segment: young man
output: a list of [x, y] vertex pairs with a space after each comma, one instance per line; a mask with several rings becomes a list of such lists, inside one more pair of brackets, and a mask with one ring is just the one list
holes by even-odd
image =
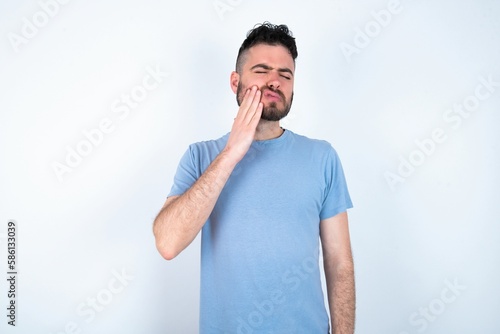
[[321, 287], [319, 265], [319, 238], [322, 246], [332, 333], [354, 333], [355, 301], [354, 273], [346, 210], [352, 206], [340, 161], [335, 151], [329, 143], [304, 137], [280, 127], [279, 121], [288, 114], [292, 103], [295, 67], [297, 51], [294, 39], [286, 26], [264, 23], [249, 32], [238, 53], [236, 69], [230, 76], [230, 87], [236, 95], [239, 108], [230, 133], [216, 140], [192, 144], [182, 158], [175, 176], [173, 186], [163, 207], [155, 220], [153, 229], [158, 250], [166, 260], [172, 259], [191, 243], [198, 233], [202, 230], [200, 333], [287, 333], [328, 334], [330, 326]]

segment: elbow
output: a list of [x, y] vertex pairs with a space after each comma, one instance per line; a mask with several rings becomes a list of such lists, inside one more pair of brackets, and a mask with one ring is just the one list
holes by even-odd
[[156, 247], [158, 251], [160, 254], [164, 259], [169, 261], [174, 259], [179, 253], [177, 250], [167, 244], [167, 245], [161, 243], [157, 241], [156, 243]]
[[164, 259], [169, 261], [173, 259], [180, 253], [176, 251], [172, 246], [172, 242], [166, 237], [165, 233], [159, 230], [157, 224], [156, 219], [153, 225], [153, 233], [155, 240], [155, 244], [156, 248], [159, 253]]
[[166, 248], [158, 248], [157, 246], [158, 251], [160, 254], [164, 259], [169, 261], [174, 259], [178, 254]]
[[169, 261], [173, 260], [176, 256], [178, 254], [172, 253], [174, 252], [160, 251], [160, 255], [166, 260]]
[[183, 239], [179, 236], [179, 232], [176, 232], [174, 228], [171, 228], [172, 222], [167, 220], [168, 219], [163, 218], [163, 222], [159, 222], [158, 218], [156, 218], [153, 227], [153, 234], [155, 239], [155, 243], [157, 250], [164, 259], [169, 261], [174, 259], [184, 249], [183, 244]]
[[169, 261], [174, 259], [178, 254], [178, 253], [173, 250], [172, 247], [167, 247], [169, 246], [159, 243], [161, 242], [156, 241], [156, 247], [158, 251], [160, 254], [164, 259]]

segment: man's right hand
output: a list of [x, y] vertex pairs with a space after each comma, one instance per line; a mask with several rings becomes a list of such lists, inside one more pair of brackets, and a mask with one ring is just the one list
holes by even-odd
[[217, 200], [235, 165], [245, 156], [255, 137], [256, 129], [261, 117], [263, 105], [260, 101], [261, 93], [256, 86], [246, 91], [245, 95], [233, 124], [227, 144], [222, 153], [218, 155], [205, 171], [188, 190], [179, 196], [168, 198], [164, 206], [156, 218], [153, 226], [153, 230], [158, 251], [165, 259], [170, 260], [175, 257], [192, 242], [207, 220], [214, 207]]
[[263, 103], [260, 102], [261, 96], [261, 92], [255, 85], [245, 92], [245, 95], [239, 109], [231, 130], [226, 146], [224, 150], [229, 158], [236, 164], [243, 158], [249, 149], [254, 139], [257, 126], [260, 120], [263, 108]]

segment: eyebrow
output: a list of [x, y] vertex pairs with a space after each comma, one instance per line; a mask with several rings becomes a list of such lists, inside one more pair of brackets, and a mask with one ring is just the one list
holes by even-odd
[[[267, 70], [273, 70], [274, 68], [268, 65], [260, 63], [261, 64], [257, 64], [251, 67], [251, 70], [253, 70], [257, 68], [261, 68]], [[291, 74], [293, 77], [293, 72], [288, 68], [278, 68], [277, 71], [280, 72], [285, 72]]]

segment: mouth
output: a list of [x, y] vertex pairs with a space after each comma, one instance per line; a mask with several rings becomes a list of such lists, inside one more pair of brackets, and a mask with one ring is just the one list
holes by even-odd
[[266, 99], [273, 101], [280, 101], [282, 100], [281, 96], [277, 93], [273, 92], [269, 90], [266, 90], [263, 95]]

